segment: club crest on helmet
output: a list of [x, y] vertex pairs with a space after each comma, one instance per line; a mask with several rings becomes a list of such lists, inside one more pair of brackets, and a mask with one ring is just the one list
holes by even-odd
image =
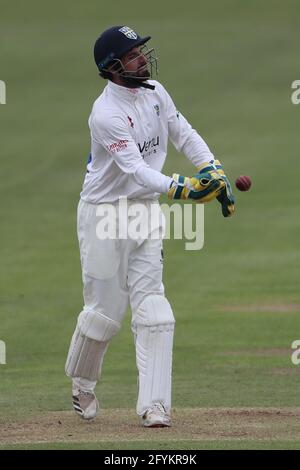
[[137, 34], [130, 28], [126, 26], [125, 26], [118, 30], [123, 33], [127, 38], [135, 40], [137, 39]]

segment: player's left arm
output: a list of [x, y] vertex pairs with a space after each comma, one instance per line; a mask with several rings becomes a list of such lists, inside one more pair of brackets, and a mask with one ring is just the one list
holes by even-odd
[[225, 183], [224, 187], [217, 198], [221, 205], [223, 217], [228, 217], [234, 214], [235, 207], [235, 200], [230, 183], [219, 160], [216, 160], [213, 154], [204, 140], [198, 133], [189, 123], [183, 115], [177, 111], [173, 101], [165, 89], [163, 87], [162, 91], [165, 95], [169, 135], [170, 139], [177, 150], [184, 153], [189, 160], [195, 165], [200, 173], [210, 172], [215, 173], [216, 172], [221, 176]]
[[178, 152], [183, 152], [195, 167], [199, 166], [203, 163], [211, 161], [214, 157], [208, 146], [204, 140], [190, 124], [187, 120], [176, 108], [173, 100], [161, 84], [160, 85], [159, 91], [164, 102], [166, 111], [169, 137], [172, 143]]

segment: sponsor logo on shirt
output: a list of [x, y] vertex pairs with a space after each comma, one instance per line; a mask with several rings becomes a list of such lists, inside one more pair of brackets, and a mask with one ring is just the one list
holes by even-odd
[[154, 105], [154, 108], [156, 112], [157, 116], [160, 116], [160, 109], [158, 104]]
[[119, 152], [123, 150], [128, 147], [127, 146], [128, 140], [119, 140], [118, 142], [114, 143], [111, 144], [107, 146], [108, 150], [112, 153]]
[[156, 153], [156, 151], [155, 147], [158, 146], [159, 146], [159, 136], [156, 137], [151, 139], [147, 141], [144, 141], [143, 144], [137, 143], [139, 150], [142, 155], [145, 153], [143, 152], [148, 152], [148, 156], [149, 155], [152, 153]]

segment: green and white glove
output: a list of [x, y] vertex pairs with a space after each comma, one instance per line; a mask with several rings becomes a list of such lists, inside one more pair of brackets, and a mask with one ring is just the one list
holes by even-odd
[[173, 181], [168, 192], [168, 197], [175, 199], [192, 199], [200, 203], [208, 202], [217, 197], [225, 187], [225, 183], [222, 176], [221, 177], [215, 169], [214, 172], [204, 172], [195, 174], [193, 177], [187, 177], [177, 174], [172, 174]]
[[218, 195], [216, 197], [219, 202], [220, 202], [223, 216], [225, 217], [229, 217], [233, 215], [235, 210], [235, 200], [229, 180], [226, 176], [222, 166], [219, 160], [212, 160], [207, 164], [202, 164], [198, 169], [200, 174], [217, 172], [218, 174], [223, 180], [225, 184]]

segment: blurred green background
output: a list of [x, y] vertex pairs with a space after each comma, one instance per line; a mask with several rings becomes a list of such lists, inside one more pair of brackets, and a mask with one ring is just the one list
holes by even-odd
[[[299, 1], [221, 0], [159, 2], [154, 0], [149, 3], [54, 0], [50, 2], [0, 0], [0, 77], [7, 85], [7, 105], [0, 105], [1, 196], [0, 337], [7, 345], [7, 365], [0, 365], [0, 414], [18, 416], [37, 411], [70, 409], [70, 383], [64, 374], [64, 363], [77, 316], [82, 307], [81, 275], [76, 234], [76, 210], [90, 145], [87, 121], [92, 104], [106, 83], [98, 76], [93, 60], [92, 49], [95, 40], [104, 29], [115, 24], [127, 24], [143, 35], [150, 34], [159, 59], [160, 80], [166, 87], [179, 109], [206, 140], [214, 154], [221, 159], [232, 182], [242, 173], [251, 176], [254, 185], [249, 193], [237, 193], [237, 211], [234, 219], [223, 219], [218, 203], [210, 203], [205, 210], [205, 245], [202, 251], [184, 251], [184, 241], [165, 241], [165, 287], [177, 320], [174, 351], [173, 404], [177, 407], [261, 406], [299, 406], [299, 368], [291, 363], [291, 342], [300, 338], [299, 247], [299, 189], [300, 107], [291, 104], [291, 82], [299, 78]], [[104, 407], [135, 407], [136, 393], [135, 357], [128, 313], [121, 333], [113, 340], [105, 361], [102, 380], [97, 390]], [[170, 146], [164, 173], [180, 172], [188, 174], [193, 170], [190, 163]]]

